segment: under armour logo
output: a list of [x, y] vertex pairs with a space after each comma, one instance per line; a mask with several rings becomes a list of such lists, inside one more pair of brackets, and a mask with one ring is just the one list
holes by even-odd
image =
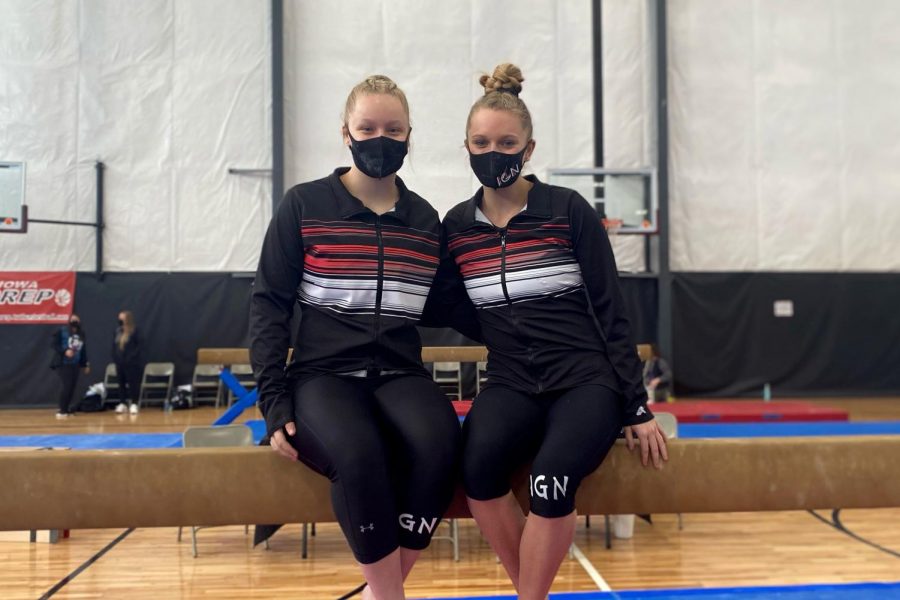
[[640, 416], [646, 414], [646, 409], [644, 406], [640, 406], [636, 413], [636, 416]]
[[370, 523], [368, 526], [360, 526], [360, 530], [363, 534], [366, 530], [370, 531], [374, 530], [374, 523]]

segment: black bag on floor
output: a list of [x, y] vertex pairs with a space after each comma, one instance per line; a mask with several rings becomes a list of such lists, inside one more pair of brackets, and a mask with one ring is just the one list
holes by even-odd
[[90, 386], [83, 397], [72, 410], [83, 412], [100, 412], [106, 410], [104, 405], [106, 394], [104, 383], [98, 383]]
[[181, 389], [184, 388], [188, 388], [191, 386], [183, 386], [176, 390], [170, 400], [170, 407], [174, 410], [179, 410], [193, 408], [192, 397], [192, 391], [189, 389]]
[[89, 393], [85, 395], [77, 406], [77, 410], [81, 412], [100, 412], [104, 410], [103, 399], [101, 395], [94, 393]]

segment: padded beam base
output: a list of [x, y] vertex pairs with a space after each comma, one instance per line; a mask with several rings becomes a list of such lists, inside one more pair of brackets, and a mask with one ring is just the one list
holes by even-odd
[[[333, 521], [328, 480], [299, 463], [290, 463], [267, 448], [238, 448], [111, 451], [34, 451], [0, 452], [0, 530], [148, 527], [188, 525], [261, 524]], [[686, 440], [670, 441], [670, 461], [661, 471], [641, 467], [637, 452], [631, 453], [619, 441], [599, 470], [585, 479], [576, 497], [577, 510], [583, 514], [675, 513], [894, 507], [900, 506], [900, 436], [868, 436], [864, 437]], [[457, 494], [448, 517], [469, 516], [461, 490]], [[527, 501], [528, 479], [523, 472], [514, 487], [521, 501]], [[553, 494], [553, 484], [537, 492]]]

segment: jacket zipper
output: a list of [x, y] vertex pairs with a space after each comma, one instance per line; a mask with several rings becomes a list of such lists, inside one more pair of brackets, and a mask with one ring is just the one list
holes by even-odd
[[512, 313], [512, 303], [508, 292], [506, 280], [506, 239], [507, 231], [500, 231], [501, 249], [501, 286], [506, 300]]
[[[377, 259], [378, 263], [377, 270], [377, 281], [374, 320], [374, 339], [376, 346], [380, 335], [380, 328], [381, 308], [383, 292], [384, 264], [384, 249], [380, 216], [376, 216], [375, 225], [376, 225], [377, 253]], [[373, 355], [369, 363], [374, 367], [376, 366], [376, 357]]]
[[[507, 236], [508, 230], [500, 231], [501, 249], [501, 267], [500, 271], [501, 277], [501, 286], [508, 306], [514, 329], [520, 339], [523, 339], [520, 328], [519, 322], [512, 302], [508, 292], [506, 277], [506, 264]], [[536, 376], [536, 389], [537, 393], [541, 393], [544, 387], [542, 381]], [[535, 359], [533, 350], [529, 349], [528, 353], [530, 366], [533, 368]]]

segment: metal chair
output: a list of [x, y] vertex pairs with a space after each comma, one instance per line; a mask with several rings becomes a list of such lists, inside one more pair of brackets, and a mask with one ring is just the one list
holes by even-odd
[[[166, 403], [171, 395], [173, 386], [175, 365], [170, 362], [159, 362], [155, 363], [147, 363], [144, 369], [138, 401], [138, 405], [142, 406], [145, 400], [159, 400], [162, 404]], [[156, 392], [163, 392], [162, 396], [156, 396]]]
[[[227, 425], [225, 426], [211, 426], [191, 427], [186, 429], [183, 434], [183, 447], [188, 448], [196, 448], [201, 447], [205, 448], [222, 447], [253, 446], [253, 437], [251, 429], [244, 425]], [[192, 553], [194, 558], [198, 557], [197, 542], [197, 532], [201, 529], [209, 526], [191, 526], [192, 542]], [[178, 528], [177, 542], [181, 542], [183, 526]], [[249, 532], [249, 526], [245, 525], [245, 534]], [[268, 548], [268, 541], [265, 546]]]
[[108, 363], [105, 369], [103, 382], [106, 393], [106, 403], [117, 403], [118, 394], [120, 385], [118, 377], [115, 363]]
[[461, 400], [462, 383], [461, 366], [459, 362], [434, 362], [432, 371], [434, 380], [446, 394], [456, 400]]
[[[251, 365], [247, 364], [235, 364], [227, 367], [230, 371], [243, 387], [251, 389], [256, 385], [255, 379]], [[229, 388], [228, 393], [228, 400], [227, 405], [230, 407], [233, 403], [235, 399], [234, 393]]]
[[480, 392], [482, 387], [487, 381], [487, 361], [478, 361], [476, 364], [476, 397]]
[[219, 376], [222, 368], [218, 365], [199, 364], [194, 367], [191, 386], [192, 394], [192, 402], [196, 403], [202, 400], [214, 400], [216, 409], [219, 407], [222, 397], [222, 384]]
[[449, 527], [449, 531], [447, 535], [435, 535], [432, 537], [432, 541], [437, 540], [447, 540], [452, 544], [454, 561], [458, 562], [460, 560], [459, 547], [459, 543], [458, 520], [454, 518], [442, 520], [440, 524], [446, 523]]

